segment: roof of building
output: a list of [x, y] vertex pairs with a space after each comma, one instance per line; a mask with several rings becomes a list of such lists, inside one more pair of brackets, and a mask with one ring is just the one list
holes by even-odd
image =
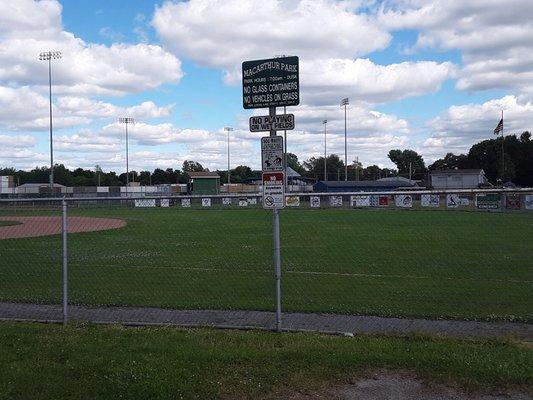
[[207, 171], [203, 171], [201, 172], [187, 172], [187, 175], [191, 178], [220, 178], [220, 176], [218, 173], [214, 172]]
[[[18, 188], [35, 188], [48, 187], [51, 185], [48, 183], [24, 183], [26, 184], [19, 185]], [[56, 188], [63, 188], [66, 186], [59, 184], [55, 183], [52, 185]]]
[[483, 169], [448, 169], [444, 170], [435, 170], [431, 172], [432, 175], [447, 174], [445, 175], [452, 174], [477, 174], [484, 173]]
[[391, 177], [386, 177], [378, 179], [377, 181], [383, 182], [398, 183], [400, 182], [410, 184], [416, 184], [421, 181], [412, 180], [404, 177], [398, 176], [393, 176]]
[[289, 166], [288, 167], [287, 165], [286, 170], [287, 177], [301, 177], [301, 175]]
[[378, 180], [374, 181], [367, 180], [369, 181], [322, 181], [318, 182], [330, 187], [404, 187], [413, 186], [417, 183], [413, 183], [405, 182], [400, 180], [392, 181], [382, 181]]

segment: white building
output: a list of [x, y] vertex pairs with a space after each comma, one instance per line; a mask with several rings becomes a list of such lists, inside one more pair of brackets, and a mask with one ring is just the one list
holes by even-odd
[[431, 186], [435, 189], [475, 189], [488, 182], [482, 169], [454, 169], [450, 170], [439, 170], [431, 172]]

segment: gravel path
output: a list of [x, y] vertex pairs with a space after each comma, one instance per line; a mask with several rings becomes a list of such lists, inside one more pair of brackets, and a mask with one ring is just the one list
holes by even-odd
[[[487, 322], [398, 318], [328, 314], [296, 313], [283, 313], [282, 319], [283, 329], [289, 331], [315, 331], [331, 333], [362, 334], [396, 334], [403, 335], [420, 333], [448, 337], [478, 337], [482, 338], [511, 337], [521, 340], [533, 342], [533, 324], [502, 322]], [[69, 306], [69, 319], [88, 321], [99, 323], [115, 323], [135, 325], [153, 325], [204, 326], [211, 327], [273, 329], [275, 325], [275, 316], [274, 312], [258, 311], [195, 310], [181, 310], [141, 307], [99, 307]], [[13, 320], [32, 320], [58, 322], [62, 320], [62, 309], [60, 305], [33, 304], [0, 302], [0, 319]]]

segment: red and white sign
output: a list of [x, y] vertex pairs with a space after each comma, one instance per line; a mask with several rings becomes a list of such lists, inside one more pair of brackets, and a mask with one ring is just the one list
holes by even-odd
[[263, 194], [263, 208], [267, 209], [271, 209], [278, 208], [276, 209], [284, 208], [284, 195], [285, 197], [284, 188], [284, 172], [266, 172], [262, 174]]

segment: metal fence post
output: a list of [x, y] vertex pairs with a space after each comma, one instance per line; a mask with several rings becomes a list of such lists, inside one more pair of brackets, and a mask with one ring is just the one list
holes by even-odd
[[62, 280], [63, 286], [62, 291], [63, 313], [63, 325], [66, 325], [68, 321], [68, 262], [67, 233], [68, 228], [67, 223], [67, 203], [63, 198], [62, 203]]
[[[273, 247], [273, 257], [275, 273], [275, 284], [276, 320], [276, 331], [280, 333], [282, 329], [281, 312], [281, 268], [280, 245], [279, 218], [279, 210], [275, 207], [272, 211]], [[269, 116], [273, 118], [276, 114], [276, 107], [269, 107]], [[270, 132], [270, 136], [277, 136], [277, 131], [273, 128]], [[285, 187], [285, 173], [284, 175], [284, 189]]]
[[281, 312], [281, 268], [280, 245], [279, 215], [279, 212], [277, 208], [273, 208], [273, 217], [272, 221], [273, 231], [273, 255], [275, 271], [276, 297], [276, 331], [280, 333], [282, 329]]

